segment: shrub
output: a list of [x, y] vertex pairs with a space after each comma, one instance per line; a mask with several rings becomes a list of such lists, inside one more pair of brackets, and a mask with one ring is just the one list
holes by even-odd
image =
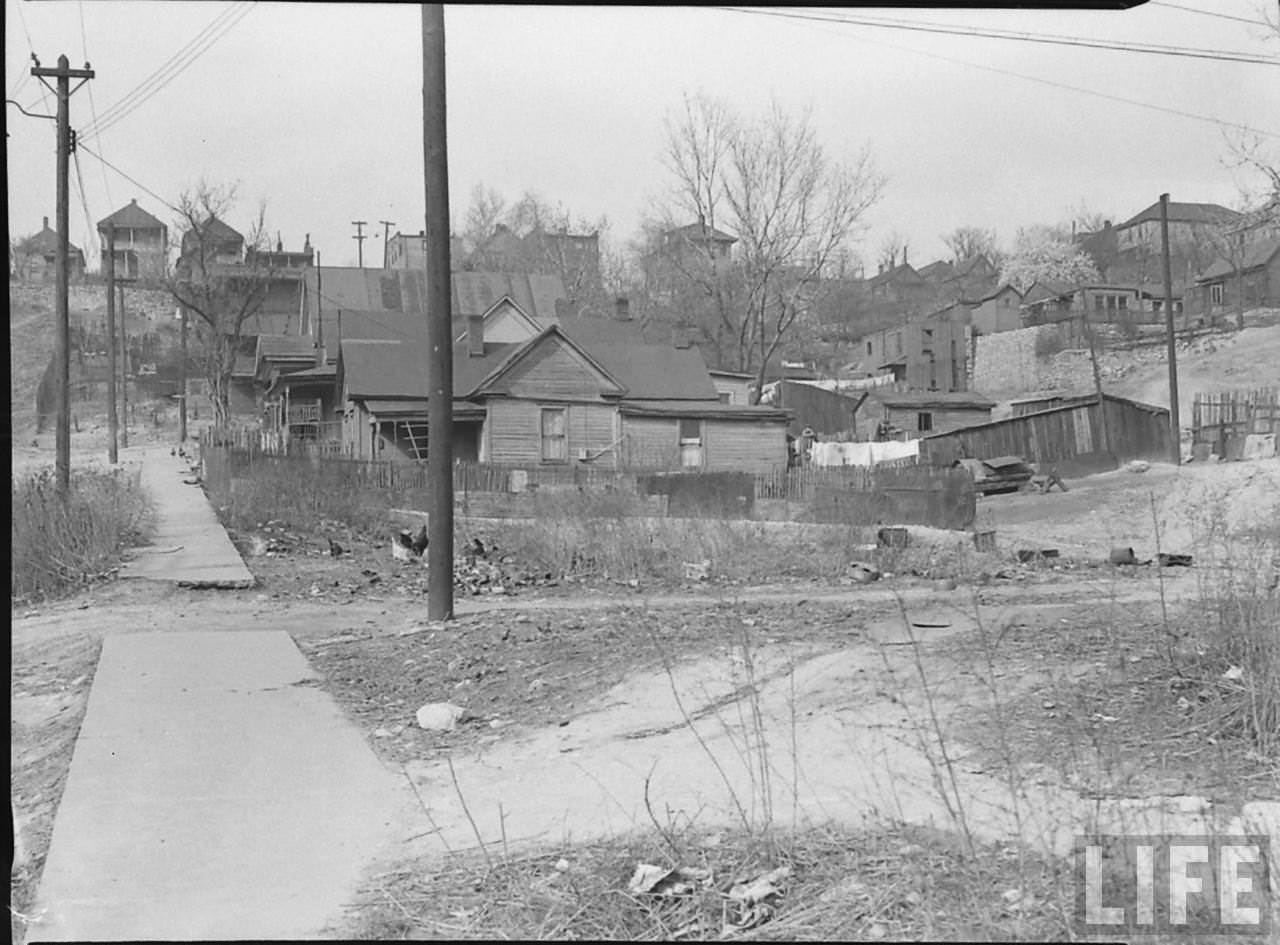
[[41, 599], [60, 595], [109, 576], [120, 562], [122, 550], [141, 541], [153, 523], [153, 508], [141, 488], [137, 473], [76, 472], [71, 478], [66, 499], [58, 495], [54, 473], [46, 469], [12, 485], [11, 549], [12, 553], [11, 595], [15, 601]]

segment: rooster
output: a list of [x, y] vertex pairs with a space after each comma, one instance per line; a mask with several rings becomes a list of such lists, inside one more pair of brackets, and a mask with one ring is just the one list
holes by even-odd
[[392, 547], [392, 555], [395, 560], [407, 561], [422, 557], [429, 543], [427, 528], [425, 523], [416, 534], [412, 534], [408, 529], [402, 529], [393, 534]]

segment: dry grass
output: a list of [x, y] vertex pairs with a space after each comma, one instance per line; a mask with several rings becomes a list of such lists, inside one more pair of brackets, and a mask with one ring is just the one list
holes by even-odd
[[[741, 905], [729, 895], [732, 886], [783, 866], [791, 870], [778, 897], [771, 898], [772, 914], [754, 927], [728, 933], [733, 940], [941, 939], [1050, 941], [1067, 935], [1067, 907], [1057, 899], [1066, 882], [1063, 863], [1020, 860], [1011, 847], [984, 847], [978, 860], [968, 855], [945, 833], [904, 825], [869, 830], [829, 826], [792, 834], [727, 830], [714, 832], [687, 826], [679, 829], [640, 833], [590, 844], [484, 858], [456, 856], [445, 861], [417, 861], [371, 879], [347, 934], [360, 939], [437, 939], [464, 938], [700, 940], [718, 939], [728, 923], [742, 918]], [[684, 894], [668, 896], [631, 892], [628, 882], [640, 863], [708, 870], [709, 881]]]
[[140, 487], [137, 473], [109, 472], [76, 472], [71, 476], [69, 494], [64, 498], [58, 495], [53, 471], [43, 470], [14, 483], [12, 490], [11, 547], [12, 551], [11, 596], [16, 603], [59, 596], [112, 576], [120, 563], [123, 549], [141, 542], [153, 522], [153, 508]]

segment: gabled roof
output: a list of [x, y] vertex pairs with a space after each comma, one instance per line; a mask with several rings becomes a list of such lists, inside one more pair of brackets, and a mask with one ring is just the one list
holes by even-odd
[[1076, 287], [1071, 285], [1050, 280], [1036, 280], [1023, 294], [1023, 307], [1029, 306], [1042, 301], [1060, 298], [1074, 294]]
[[499, 364], [467, 390], [460, 388], [456, 374], [460, 358], [464, 361], [483, 360], [469, 355], [466, 342], [455, 346], [454, 352], [455, 374], [455, 393], [471, 397], [480, 396], [496, 385], [501, 378], [530, 356], [540, 347], [554, 339], [565, 345], [591, 369], [599, 373], [609, 393], [620, 396], [626, 392], [625, 386], [600, 361], [593, 353], [588, 351], [567, 335], [555, 324], [544, 329], [534, 338], [522, 345], [512, 345], [513, 350]]
[[944, 260], [938, 260], [919, 269], [918, 274], [923, 278], [929, 281], [944, 281], [952, 277], [955, 273], [954, 267], [948, 262]]
[[607, 371], [625, 387], [627, 400], [700, 401], [718, 401], [718, 395], [700, 352], [696, 347], [676, 348], [670, 345], [647, 344], [630, 341], [591, 341], [583, 346]]
[[996, 298], [1008, 291], [1013, 291], [1021, 300], [1025, 294], [1010, 283], [1006, 282], [1000, 285], [980, 298], [976, 300], [977, 304], [981, 304]]
[[[1239, 266], [1239, 271], [1243, 272], [1264, 266], [1280, 251], [1280, 237], [1258, 241], [1247, 251]], [[1237, 269], [1229, 261], [1220, 259], [1209, 267], [1197, 278], [1197, 282], [1212, 281], [1232, 276]]]
[[99, 230], [105, 230], [110, 223], [120, 227], [139, 228], [158, 228], [167, 229], [166, 225], [158, 219], [139, 207], [135, 198], [130, 203], [98, 222]]
[[870, 288], [883, 284], [903, 282], [915, 284], [919, 284], [924, 282], [919, 273], [909, 263], [903, 263], [876, 275], [865, 282]]
[[[1226, 207], [1212, 203], [1168, 202], [1168, 218], [1170, 222], [1181, 222], [1211, 224], [1234, 221], [1240, 217], [1239, 213]], [[1158, 200], [1116, 228], [1121, 229], [1149, 221], [1158, 221], [1160, 217], [1160, 204]]]
[[[244, 242], [244, 236], [220, 219], [212, 215], [201, 227], [205, 239], [210, 240]], [[189, 234], [189, 230], [188, 234], [184, 234], [184, 239]]]
[[[23, 250], [27, 252], [56, 252], [58, 241], [58, 233], [50, 227], [46, 218], [42, 229], [23, 243]], [[70, 254], [83, 256], [82, 250], [73, 243], [68, 242], [68, 250]]]

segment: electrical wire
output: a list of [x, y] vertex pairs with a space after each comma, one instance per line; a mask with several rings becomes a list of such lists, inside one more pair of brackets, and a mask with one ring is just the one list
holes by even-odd
[[82, 150], [115, 172], [176, 213], [182, 213], [179, 209], [130, 175], [107, 160], [84, 144], [82, 139], [79, 139], [78, 150]]
[[244, 19], [256, 4], [253, 0], [243, 0], [223, 11], [180, 50], [118, 102], [103, 112], [99, 120], [84, 130], [85, 137], [97, 137], [126, 117], [169, 84]]
[[[1044, 85], [1194, 120], [1210, 123], [1222, 128], [1227, 128], [1272, 138], [1280, 138], [1280, 133], [1213, 117], [1115, 95], [1099, 91], [974, 62], [967, 60], [910, 47], [868, 38], [864, 36], [850, 36], [856, 41], [923, 56]], [[732, 8], [721, 8], [734, 12], [756, 12], [752, 11], [737, 11]], [[815, 19], [811, 17], [796, 17], [800, 19]], [[837, 20], [830, 20], [827, 22], [844, 22]]]
[[[78, 8], [84, 61], [88, 63], [90, 59], [87, 47], [87, 38], [85, 25], [83, 0], [78, 0]], [[93, 123], [97, 123], [98, 119], [93, 83], [89, 83], [88, 88], [88, 93]], [[108, 206], [114, 205], [105, 166], [100, 166]]]
[[1238, 22], [1258, 26], [1270, 26], [1265, 20], [1259, 20], [1190, 7], [1162, 0], [1151, 0], [1150, 6], [1158, 6], [1225, 20]]
[[93, 223], [86, 196], [83, 180], [83, 176], [78, 151], [73, 151], [73, 156], [76, 175], [77, 187], [81, 205], [84, 213], [87, 229], [86, 248], [92, 254], [90, 258], [97, 258], [100, 252], [96, 229]]
[[[34, 45], [21, 3], [14, 4], [18, 11], [24, 34], [26, 37], [33, 64], [36, 58]], [[24, 67], [23, 77], [14, 93], [15, 96], [26, 84], [32, 77], [29, 67]], [[40, 92], [40, 103], [48, 110], [48, 101], [44, 84], [37, 82]], [[34, 104], [28, 107], [34, 108]]]
[[1140, 43], [1088, 39], [1080, 37], [1028, 33], [990, 28], [966, 27], [898, 20], [873, 19], [822, 12], [803, 12], [792, 10], [724, 7], [732, 12], [788, 19], [810, 20], [885, 29], [1076, 47], [1135, 53], [1204, 59], [1208, 60], [1265, 65], [1280, 67], [1280, 58], [1226, 50], [1213, 50]]

